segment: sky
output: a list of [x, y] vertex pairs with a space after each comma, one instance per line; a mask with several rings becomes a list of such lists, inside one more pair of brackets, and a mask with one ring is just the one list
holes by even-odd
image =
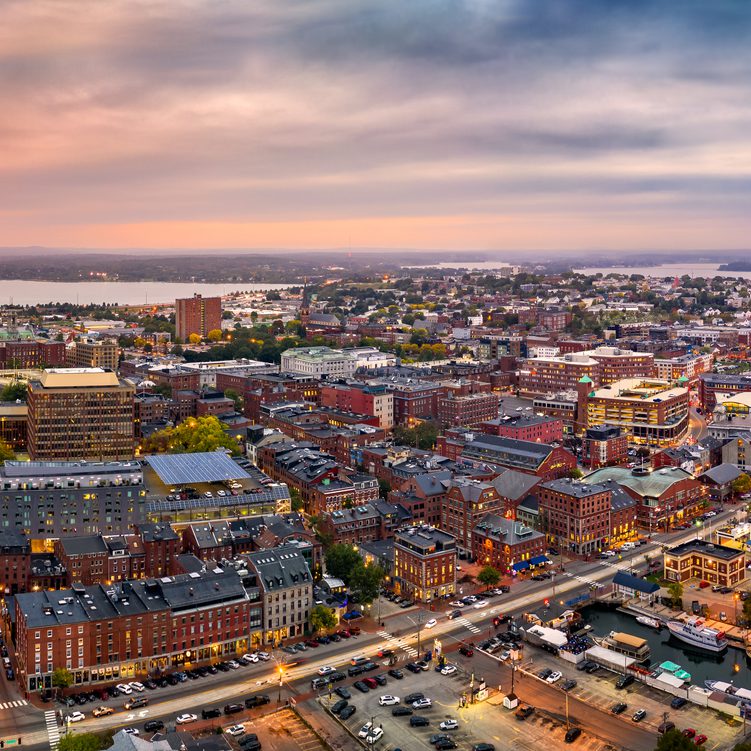
[[751, 11], [748, 0], [644, 0], [105, 0], [2, 0], [0, 12], [0, 246], [275, 248], [377, 247], [493, 250], [743, 248], [751, 244]]

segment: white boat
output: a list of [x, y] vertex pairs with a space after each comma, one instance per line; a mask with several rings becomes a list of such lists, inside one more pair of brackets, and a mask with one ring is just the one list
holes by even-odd
[[662, 623], [658, 620], [654, 618], [644, 615], [640, 615], [635, 618], [636, 621], [641, 624], [649, 627], [657, 629], [661, 629]]
[[706, 626], [703, 618], [694, 616], [689, 618], [686, 622], [673, 620], [667, 622], [667, 629], [678, 639], [694, 646], [712, 652], [721, 652], [728, 648], [727, 641], [724, 632]]

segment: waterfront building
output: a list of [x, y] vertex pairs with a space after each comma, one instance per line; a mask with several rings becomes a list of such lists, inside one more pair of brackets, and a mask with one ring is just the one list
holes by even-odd
[[708, 540], [695, 539], [674, 547], [666, 549], [663, 554], [665, 574], [665, 579], [682, 582], [692, 579], [708, 582], [712, 585], [734, 587], [746, 579], [746, 554], [743, 548], [734, 547], [713, 543]]

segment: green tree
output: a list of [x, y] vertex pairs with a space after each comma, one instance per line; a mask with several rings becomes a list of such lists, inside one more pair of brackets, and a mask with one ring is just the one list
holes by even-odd
[[66, 733], [60, 740], [58, 747], [58, 751], [101, 751], [109, 746], [111, 741], [111, 736], [102, 736], [92, 733]]
[[439, 430], [437, 423], [428, 421], [419, 424], [413, 428], [409, 428], [402, 426], [397, 426], [394, 430], [394, 439], [397, 444], [416, 447], [425, 450], [432, 449], [435, 445]]
[[742, 742], [737, 744], [733, 747], [733, 751], [751, 751], [751, 742], [747, 741]]
[[681, 582], [677, 581], [670, 583], [667, 587], [668, 593], [672, 601], [675, 606], [679, 606], [682, 604], [683, 592], [683, 586]]
[[683, 735], [679, 730], [675, 729], [662, 734], [658, 740], [654, 751], [695, 751], [697, 747], [692, 740]]
[[583, 477], [583, 473], [581, 469], [577, 467], [575, 467], [568, 471], [568, 476], [573, 479], [580, 479]]
[[226, 433], [222, 424], [214, 415], [196, 418], [189, 418], [173, 428], [168, 428], [154, 433], [143, 442], [143, 453], [188, 453], [211, 452], [224, 447], [237, 455], [240, 451], [237, 441]]
[[298, 512], [303, 510], [304, 504], [302, 497], [298, 488], [290, 487], [291, 509], [294, 512]]
[[378, 479], [379, 491], [379, 496], [383, 498], [387, 498], [389, 493], [392, 489], [391, 485], [389, 481], [384, 479]]
[[27, 384], [19, 381], [12, 381], [3, 388], [0, 392], [0, 401], [6, 402], [25, 401], [27, 394]]
[[489, 565], [485, 565], [480, 571], [477, 576], [477, 580], [482, 584], [489, 588], [497, 585], [501, 577], [500, 571]]
[[334, 628], [337, 624], [337, 617], [331, 609], [323, 605], [315, 605], [310, 612], [310, 625], [314, 632], [318, 632]]
[[362, 564], [362, 559], [357, 551], [350, 545], [339, 543], [330, 546], [325, 554], [326, 568], [328, 575], [339, 578], [347, 584], [349, 584], [350, 577], [355, 567]]
[[243, 398], [236, 390], [231, 388], [227, 388], [224, 391], [225, 398], [226, 397], [233, 400], [235, 407], [236, 411], [242, 412], [243, 406]]
[[51, 679], [52, 686], [59, 689], [66, 689], [72, 685], [74, 678], [73, 674], [65, 668], [59, 667], [60, 668], [55, 668], [52, 674]]
[[751, 476], [743, 472], [732, 484], [732, 490], [737, 495], [745, 494], [751, 492]]
[[385, 575], [385, 571], [378, 565], [373, 563], [369, 563], [364, 566], [361, 560], [359, 565], [355, 567], [351, 574], [348, 584], [353, 598], [356, 602], [367, 604], [371, 603], [378, 595], [380, 587]]
[[221, 329], [213, 329], [208, 332], [206, 337], [209, 342], [215, 343], [221, 341], [222, 337], [222, 333]]
[[16, 455], [11, 445], [4, 441], [0, 440], [0, 463], [16, 459]]

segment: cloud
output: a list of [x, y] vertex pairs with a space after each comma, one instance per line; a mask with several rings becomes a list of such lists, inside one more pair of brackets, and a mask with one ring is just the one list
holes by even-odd
[[[635, 227], [623, 232], [625, 248], [641, 233], [644, 247], [654, 247], [652, 232], [671, 242], [665, 228], [703, 220], [715, 228], [717, 246], [743, 246], [751, 190], [751, 6], [744, 2], [671, 2], [575, 0], [541, 3], [512, 0], [376, 0], [140, 1], [37, 0], [33, 3], [7, 1], [0, 13], [0, 150], [0, 201], [9, 217], [1, 244], [64, 244], [91, 236], [117, 246], [124, 232], [144, 245], [165, 242], [164, 226], [182, 238], [199, 222], [203, 242], [214, 228], [222, 244], [250, 244], [248, 227], [288, 222], [282, 242], [305, 247], [311, 240], [302, 230], [295, 242], [294, 227], [310, 221], [323, 242], [327, 225], [336, 237], [343, 222], [395, 242], [405, 217], [430, 218], [437, 230], [434, 238], [422, 224], [418, 234], [429, 247], [439, 247], [448, 235], [439, 228], [451, 225], [451, 247], [542, 246], [550, 238], [517, 229], [533, 217], [566, 216], [566, 237], [559, 238], [559, 247], [587, 246], [604, 225], [593, 217], [627, 213]], [[617, 248], [621, 238], [610, 233], [601, 242]]]

